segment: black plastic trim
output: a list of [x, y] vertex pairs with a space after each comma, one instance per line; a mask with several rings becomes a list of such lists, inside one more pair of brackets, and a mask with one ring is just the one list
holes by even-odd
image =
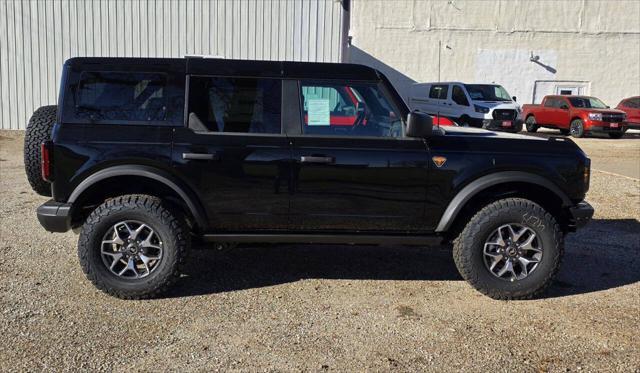
[[442, 237], [435, 235], [424, 235], [416, 236], [406, 235], [362, 234], [263, 234], [259, 233], [255, 234], [207, 234], [203, 235], [203, 240], [209, 242], [261, 243], [293, 243], [316, 244], [368, 244], [391, 245], [439, 245], [442, 241]]
[[191, 195], [180, 186], [171, 175], [166, 172], [156, 168], [140, 165], [119, 165], [98, 171], [85, 179], [73, 190], [67, 202], [72, 205], [88, 188], [101, 181], [112, 177], [129, 175], [149, 178], [162, 183], [172, 189], [183, 199], [198, 224], [202, 229], [206, 229], [207, 225], [206, 213], [198, 201], [197, 197]]
[[71, 221], [70, 216], [71, 204], [57, 202], [53, 200], [49, 200], [37, 208], [37, 217], [42, 227], [49, 232], [65, 232], [71, 229]]
[[580, 228], [586, 225], [590, 221], [594, 214], [594, 209], [587, 201], [583, 201], [568, 209], [571, 215], [576, 228]]
[[436, 232], [443, 232], [447, 230], [453, 222], [458, 214], [469, 200], [478, 193], [494, 185], [511, 182], [523, 182], [535, 184], [546, 188], [562, 199], [564, 207], [573, 205], [568, 196], [557, 186], [552, 182], [540, 176], [529, 173], [517, 171], [505, 171], [487, 175], [473, 181], [460, 190], [448, 205], [439, 222], [436, 228]]

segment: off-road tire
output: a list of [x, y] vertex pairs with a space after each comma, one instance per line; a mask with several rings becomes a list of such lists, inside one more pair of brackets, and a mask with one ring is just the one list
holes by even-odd
[[[453, 250], [454, 261], [462, 277], [480, 292], [494, 299], [506, 300], [529, 299], [539, 296], [552, 282], [559, 269], [564, 249], [564, 237], [554, 217], [537, 204], [529, 200], [520, 198], [509, 198], [496, 201], [486, 206], [474, 215], [460, 234], [454, 241]], [[496, 277], [485, 267], [483, 256], [483, 248], [486, 240], [492, 232], [500, 226], [508, 223], [517, 223], [532, 229], [542, 242], [543, 255], [538, 267], [523, 279], [510, 282]]]
[[[84, 223], [79, 237], [78, 254], [82, 270], [95, 287], [108, 294], [123, 299], [145, 299], [157, 297], [167, 291], [179, 277], [181, 267], [184, 263], [190, 244], [188, 228], [183, 218], [176, 212], [167, 207], [159, 198], [147, 195], [125, 195], [108, 200], [96, 208], [89, 216]], [[125, 280], [110, 272], [103, 262], [100, 253], [102, 239], [109, 229], [118, 222], [124, 220], [136, 220], [147, 224], [159, 233], [163, 240], [163, 255], [158, 268], [145, 277], [133, 280]]]
[[624, 133], [625, 132], [612, 132], [608, 133], [609, 137], [613, 139], [619, 139], [623, 137]]
[[537, 132], [538, 128], [539, 128], [537, 124], [534, 116], [530, 116], [526, 118], [525, 125], [527, 132], [533, 133]]
[[584, 129], [584, 125], [581, 119], [574, 119], [570, 124], [570, 132], [572, 137], [579, 138], [584, 137], [585, 133]]
[[24, 165], [27, 178], [33, 190], [37, 193], [43, 196], [51, 196], [51, 187], [49, 183], [42, 179], [41, 172], [41, 144], [51, 139], [51, 132], [56, 119], [57, 105], [39, 107], [33, 114], [27, 124], [24, 141]]

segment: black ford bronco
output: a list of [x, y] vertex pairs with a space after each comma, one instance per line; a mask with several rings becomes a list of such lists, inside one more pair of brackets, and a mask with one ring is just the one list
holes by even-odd
[[366, 66], [343, 64], [252, 61], [214, 59], [72, 58], [64, 64], [58, 105], [39, 108], [30, 120], [25, 137], [25, 168], [33, 190], [53, 198], [38, 208], [37, 215], [42, 227], [51, 232], [79, 231], [78, 253], [83, 271], [96, 287], [116, 297], [136, 299], [156, 296], [166, 290], [178, 277], [180, 268], [193, 240], [221, 245], [246, 242], [423, 245], [452, 242], [454, 260], [463, 278], [484, 294], [497, 299], [519, 299], [537, 296], [549, 285], [558, 270], [563, 251], [563, 236], [588, 222], [594, 211], [583, 199], [589, 187], [590, 161], [576, 144], [567, 138], [538, 138], [467, 128], [433, 126], [429, 115], [410, 111], [384, 75]]

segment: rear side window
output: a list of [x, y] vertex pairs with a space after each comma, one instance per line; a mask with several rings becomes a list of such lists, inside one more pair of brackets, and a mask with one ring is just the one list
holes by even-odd
[[91, 121], [109, 121], [148, 122], [163, 121], [167, 119], [166, 85], [167, 79], [166, 74], [161, 73], [97, 72], [82, 72], [75, 97], [74, 113], [76, 119]]
[[432, 85], [430, 89], [429, 96], [429, 98], [436, 99], [444, 100], [447, 99], [448, 89], [448, 85]]
[[[210, 132], [281, 134], [281, 83], [280, 79], [260, 78], [201, 77], [191, 77], [189, 81], [189, 126], [193, 127], [191, 121], [196, 120]], [[198, 119], [192, 119], [195, 114]]]
[[544, 107], [557, 107], [560, 105], [557, 105], [557, 100], [554, 98], [548, 98], [545, 100]]

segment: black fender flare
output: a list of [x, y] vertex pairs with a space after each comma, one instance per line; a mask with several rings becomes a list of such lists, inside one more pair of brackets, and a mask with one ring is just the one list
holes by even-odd
[[527, 172], [515, 171], [504, 171], [483, 176], [471, 182], [461, 189], [449, 203], [442, 216], [436, 228], [435, 232], [443, 232], [447, 231], [455, 220], [458, 214], [466, 204], [476, 195], [480, 192], [492, 186], [505, 183], [514, 182], [522, 182], [534, 184], [545, 188], [551, 191], [559, 197], [563, 202], [563, 206], [571, 206], [571, 199], [555, 184], [551, 181], [541, 176]]
[[91, 175], [78, 184], [69, 197], [67, 203], [72, 204], [81, 197], [84, 192], [97, 183], [108, 178], [120, 176], [135, 176], [148, 178], [159, 182], [170, 188], [178, 194], [184, 201], [197, 223], [202, 229], [206, 229], [207, 225], [206, 214], [196, 195], [187, 188], [180, 185], [181, 183], [173, 176], [168, 172], [154, 167], [142, 165], [117, 165], [99, 171]]

